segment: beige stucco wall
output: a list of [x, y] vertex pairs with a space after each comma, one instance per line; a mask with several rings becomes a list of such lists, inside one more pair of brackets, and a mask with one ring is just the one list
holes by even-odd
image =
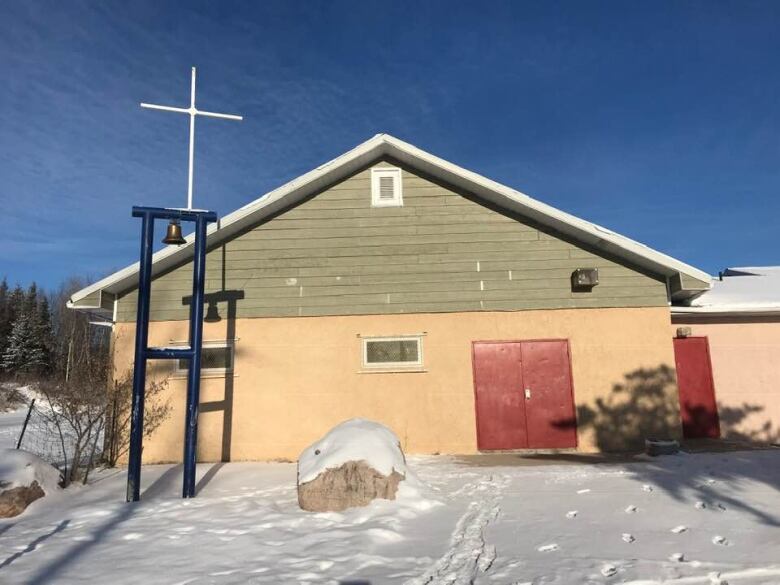
[[[479, 340], [570, 339], [575, 402], [582, 417], [578, 430], [579, 448], [586, 451], [608, 446], [607, 440], [649, 432], [680, 436], [668, 307], [648, 308], [578, 309], [535, 311], [243, 319], [235, 321], [236, 355], [230, 437], [223, 437], [225, 378], [203, 378], [198, 450], [200, 460], [219, 460], [226, 444], [231, 460], [296, 459], [301, 450], [337, 423], [351, 417], [366, 417], [387, 424], [398, 434], [407, 453], [471, 453], [477, 450], [476, 440], [471, 342]], [[360, 373], [360, 335], [392, 335], [424, 333], [424, 373]], [[145, 462], [180, 461], [184, 411], [185, 379], [171, 379], [167, 393], [174, 410], [170, 418], [144, 445]], [[149, 345], [165, 345], [186, 339], [187, 322], [152, 322]], [[131, 366], [134, 324], [115, 325], [117, 374]], [[205, 340], [225, 340], [227, 322], [205, 324]], [[170, 373], [171, 362], [156, 362], [161, 365], [151, 370], [161, 376]]]
[[716, 400], [718, 405], [722, 436], [765, 442], [780, 442], [780, 319], [762, 319], [720, 322], [714, 317], [707, 324], [683, 317], [674, 317], [673, 336], [679, 326], [690, 327], [694, 336], [706, 336], [709, 341]]

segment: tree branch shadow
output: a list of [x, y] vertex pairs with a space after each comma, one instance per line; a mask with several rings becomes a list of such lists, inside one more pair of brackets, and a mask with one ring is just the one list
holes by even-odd
[[[30, 585], [43, 585], [57, 582], [58, 577], [62, 575], [63, 570], [74, 563], [95, 545], [104, 541], [107, 535], [132, 516], [139, 505], [134, 503], [124, 505], [117, 514], [108, 519], [98, 530], [93, 533], [91, 540], [81, 542], [76, 546], [67, 550], [57, 558], [44, 565], [40, 569], [26, 584]], [[70, 520], [64, 520], [55, 531], [36, 540], [47, 538], [66, 528]]]
[[[681, 438], [679, 397], [674, 369], [663, 364], [655, 368], [641, 368], [625, 374], [622, 383], [615, 383], [608, 397], [597, 399], [594, 406], [578, 406], [575, 421], [566, 420], [556, 423], [560, 425], [576, 424], [580, 430], [590, 429], [600, 450], [604, 452], [643, 451], [646, 438]], [[712, 464], [690, 465], [685, 458], [699, 456], [685, 453], [678, 456], [664, 457], [630, 465], [629, 470], [638, 481], [655, 485], [678, 501], [702, 501], [712, 506], [722, 503], [725, 507], [745, 511], [764, 524], [780, 527], [780, 520], [772, 514], [742, 501], [738, 495], [742, 483], [747, 480], [764, 484], [776, 490], [780, 489], [780, 471], [771, 466], [760, 465], [732, 453], [711, 459]], [[753, 432], [726, 431], [728, 439], [740, 439], [744, 444], [732, 446], [732, 450], [752, 447], [778, 441], [778, 432], [768, 420], [761, 428]], [[728, 431], [747, 417], [763, 410], [762, 406], [745, 404], [741, 407], [720, 408], [721, 425]], [[709, 450], [723, 451], [730, 441], [708, 439]], [[698, 412], [696, 407], [685, 405], [693, 418], [711, 416], [711, 413]], [[719, 489], [718, 483], [728, 484], [728, 490]]]
[[21, 557], [35, 551], [41, 543], [58, 533], [66, 529], [70, 522], [69, 518], [62, 521], [51, 531], [38, 537], [32, 541], [22, 550], [15, 553], [4, 560], [0, 565], [0, 570], [8, 566]]

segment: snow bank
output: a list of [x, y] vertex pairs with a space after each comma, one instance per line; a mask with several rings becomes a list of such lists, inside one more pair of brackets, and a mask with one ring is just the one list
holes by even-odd
[[22, 450], [10, 449], [2, 449], [0, 453], [0, 490], [4, 490], [22, 486], [29, 486], [33, 481], [37, 481], [46, 494], [50, 494], [59, 489], [59, 483], [60, 475], [59, 471], [35, 455]]
[[404, 456], [400, 447], [400, 441], [390, 429], [378, 423], [364, 419], [356, 418], [341, 423], [329, 431], [323, 438], [306, 448], [299, 457], [298, 465], [299, 483], [303, 484], [314, 479], [325, 470], [339, 467], [348, 461], [364, 461], [375, 470], [386, 476], [390, 475], [394, 470], [406, 477], [408, 473]]

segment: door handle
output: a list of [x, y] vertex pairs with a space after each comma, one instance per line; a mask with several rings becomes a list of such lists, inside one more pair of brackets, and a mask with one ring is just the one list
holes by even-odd
[[524, 392], [525, 396], [525, 399], [528, 400], [531, 398], [531, 392], [530, 388], [525, 388]]

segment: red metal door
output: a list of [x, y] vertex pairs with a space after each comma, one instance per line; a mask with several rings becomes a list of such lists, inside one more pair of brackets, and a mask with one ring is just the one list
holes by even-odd
[[548, 341], [498, 342], [474, 342], [473, 347], [473, 361], [476, 403], [478, 449], [485, 450], [576, 447], [576, 427], [568, 346], [568, 341]]
[[684, 438], [720, 438], [719, 420], [715, 395], [708, 341], [706, 337], [674, 338], [675, 358]]
[[473, 346], [473, 366], [476, 402], [477, 434], [478, 449], [485, 450], [519, 449], [528, 447], [522, 379], [522, 359], [521, 344], [517, 342], [502, 343], [484, 342], [475, 342]]
[[568, 342], [560, 340], [522, 342], [523, 378], [528, 441], [528, 448], [564, 448], [577, 447], [576, 422], [573, 398]]

